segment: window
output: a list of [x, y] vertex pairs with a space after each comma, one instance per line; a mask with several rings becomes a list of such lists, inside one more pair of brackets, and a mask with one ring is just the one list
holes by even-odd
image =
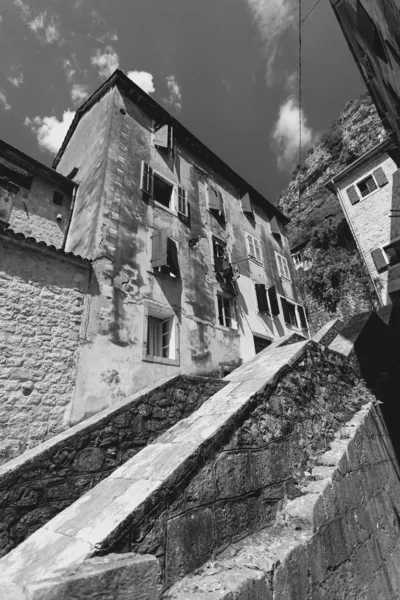
[[172, 318], [160, 319], [152, 316], [148, 316], [147, 348], [147, 355], [166, 358], [170, 358], [171, 351], [170, 347], [172, 320]]
[[383, 248], [377, 248], [371, 252], [371, 256], [374, 262], [375, 267], [378, 273], [381, 273], [387, 270], [389, 266], [393, 266], [400, 263], [400, 240], [395, 240], [388, 245]]
[[273, 341], [269, 339], [260, 335], [253, 334], [254, 343], [255, 349], [256, 354], [257, 354], [269, 346], [272, 342]]
[[154, 362], [179, 366], [179, 325], [178, 320], [170, 306], [159, 305], [151, 301], [144, 301], [144, 308], [143, 352], [142, 359], [149, 362]]
[[279, 241], [281, 240], [281, 234], [278, 222], [278, 221], [275, 215], [270, 220], [270, 230], [272, 235]]
[[275, 286], [273, 286], [268, 289], [268, 296], [271, 309], [271, 313], [274, 317], [275, 316], [279, 315], [280, 311], [278, 299]]
[[281, 298], [282, 307], [284, 318], [285, 323], [291, 326], [298, 328], [298, 323], [296, 313], [296, 306], [284, 298]]
[[292, 254], [292, 258], [295, 266], [299, 266], [302, 262], [302, 257], [300, 252], [295, 252], [297, 253]]
[[234, 318], [234, 304], [233, 300], [229, 297], [221, 294], [217, 294], [218, 312], [218, 321], [220, 325], [231, 328], [236, 329], [237, 327], [236, 321]]
[[155, 126], [154, 144], [157, 148], [162, 149], [167, 151], [170, 156], [173, 156], [175, 144], [174, 143], [174, 136], [173, 127], [168, 125]]
[[216, 272], [220, 273], [229, 267], [229, 258], [226, 244], [218, 239], [213, 237], [212, 240], [213, 247], [214, 267]]
[[375, 191], [388, 183], [388, 180], [382, 167], [379, 167], [370, 174], [349, 187], [346, 190], [349, 199], [352, 205], [353, 205], [359, 202], [361, 198], [365, 198]]
[[153, 191], [152, 196], [154, 200], [164, 206], [171, 208], [172, 197], [173, 191], [173, 185], [172, 185], [157, 175], [153, 173]]
[[377, 185], [372, 175], [370, 175], [358, 183], [357, 186], [360, 192], [362, 198], [363, 197], [364, 198], [377, 189]]
[[285, 278], [289, 280], [291, 280], [287, 259], [278, 253], [275, 253], [277, 263], [278, 267], [278, 272], [280, 276]]
[[208, 184], [207, 188], [208, 208], [212, 214], [220, 220], [225, 221], [223, 201], [222, 195], [220, 191], [214, 187]]
[[176, 243], [173, 239], [169, 238], [165, 230], [154, 230], [152, 237], [152, 253], [151, 264], [154, 272], [163, 273], [175, 278], [179, 277], [179, 272], [178, 251]]
[[255, 288], [257, 300], [258, 309], [260, 313], [264, 313], [269, 314], [269, 308], [266, 288], [264, 284], [255, 284]]
[[57, 191], [54, 191], [53, 194], [53, 203], [57, 205], [62, 205], [63, 199], [63, 194]]
[[246, 193], [241, 199], [242, 210], [247, 216], [254, 217], [251, 200], [249, 194], [250, 193]]
[[262, 264], [263, 263], [261, 245], [260, 241], [249, 234], [246, 234], [246, 239], [249, 257], [254, 260]]
[[358, 0], [357, 13], [357, 27], [372, 51], [385, 62], [388, 60], [386, 54], [378, 29], [373, 20], [363, 6], [360, 0]]

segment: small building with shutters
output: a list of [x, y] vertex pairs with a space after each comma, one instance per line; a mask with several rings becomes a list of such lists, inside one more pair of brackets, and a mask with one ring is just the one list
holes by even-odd
[[52, 167], [64, 175], [75, 169], [78, 188], [66, 249], [93, 260], [93, 293], [79, 357], [75, 402], [71, 414], [72, 423], [105, 407], [105, 402], [115, 402], [160, 379], [183, 372], [217, 376], [228, 373], [279, 337], [293, 331], [307, 335], [307, 322], [285, 231], [286, 217], [272, 204], [123, 73], [117, 70], [78, 110]]
[[391, 140], [386, 140], [373, 148], [338, 174], [326, 184], [327, 188], [336, 193], [343, 211], [357, 244], [361, 257], [365, 264], [382, 305], [390, 304], [400, 298], [400, 186], [399, 153]]

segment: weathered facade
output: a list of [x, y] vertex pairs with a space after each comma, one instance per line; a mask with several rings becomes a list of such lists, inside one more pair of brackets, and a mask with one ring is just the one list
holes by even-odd
[[338, 174], [327, 185], [328, 189], [336, 193], [357, 244], [361, 257], [365, 264], [382, 305], [389, 304], [399, 299], [400, 295], [400, 172], [396, 163], [396, 152], [390, 139], [378, 145]]
[[400, 142], [400, 7], [397, 0], [330, 0], [336, 16], [342, 29], [361, 74], [380, 116], [388, 132], [392, 134], [398, 146]]
[[287, 219], [122, 73], [118, 70], [79, 110], [53, 166], [64, 175], [77, 168], [75, 180], [79, 184], [66, 249], [92, 259], [98, 290], [92, 301], [86, 336], [87, 344], [82, 348], [77, 380], [77, 399], [73, 420], [108, 406], [111, 398], [117, 401], [154, 380], [181, 372], [204, 374], [228, 372], [278, 337], [293, 329], [306, 332], [307, 325], [284, 227]]

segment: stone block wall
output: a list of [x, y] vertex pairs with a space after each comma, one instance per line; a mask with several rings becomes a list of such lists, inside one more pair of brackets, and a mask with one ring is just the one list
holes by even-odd
[[37, 244], [0, 235], [0, 367], [0, 464], [5, 462], [49, 438], [68, 426], [64, 419], [74, 391], [76, 365], [85, 301], [88, 294], [89, 263], [69, 258]]
[[[311, 343], [295, 366], [282, 376], [277, 385], [255, 395], [246, 412], [238, 417], [227, 435], [217, 440], [213, 448], [200, 464], [193, 464], [192, 469], [166, 497], [153, 500], [154, 508], [146, 513], [140, 521], [125, 527], [117, 539], [109, 541], [109, 551], [148, 553], [156, 555], [160, 563], [163, 585], [167, 588], [187, 573], [199, 567], [214, 554], [222, 551], [234, 542], [273, 523], [279, 503], [287, 493], [295, 492], [297, 478], [308, 469], [315, 453], [328, 447], [340, 422], [344, 422], [359, 405], [351, 398], [351, 391], [358, 378], [352, 367], [339, 355], [333, 354], [326, 355]], [[169, 443], [168, 432], [158, 442]]]
[[178, 376], [146, 393], [140, 392], [127, 403], [117, 408], [111, 409], [76, 426], [56, 438], [0, 468], [0, 556], [5, 554], [53, 517], [80, 497], [178, 421], [186, 417], [201, 406], [206, 399], [225, 386], [226, 382], [206, 378]]

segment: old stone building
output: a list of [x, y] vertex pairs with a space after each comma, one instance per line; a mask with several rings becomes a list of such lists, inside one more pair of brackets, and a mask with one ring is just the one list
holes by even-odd
[[120, 402], [150, 383], [181, 373], [223, 376], [289, 331], [307, 335], [307, 323], [285, 232], [287, 218], [130, 80], [118, 70], [80, 107], [52, 168], [45, 167], [3, 142], [0, 148], [2, 226], [0, 240], [9, 251], [2, 255], [3, 328], [6, 333], [2, 395], [2, 462], [96, 412]]
[[393, 142], [386, 140], [372, 149], [339, 173], [328, 182], [327, 188], [336, 194], [356, 241], [361, 257], [365, 264], [382, 305], [391, 303], [399, 299], [400, 295], [400, 172], [395, 161], [396, 153]]
[[398, 146], [400, 142], [400, 33], [400, 6], [396, 0], [330, 0], [332, 6], [360, 72], [382, 120], [386, 128], [394, 137]]

